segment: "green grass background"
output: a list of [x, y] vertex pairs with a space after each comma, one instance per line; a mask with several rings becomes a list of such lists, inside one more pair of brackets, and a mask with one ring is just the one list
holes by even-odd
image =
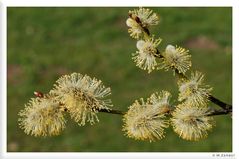
[[[155, 71], [151, 74], [139, 69], [131, 59], [131, 53], [136, 52], [135, 41], [129, 37], [125, 21], [128, 15], [129, 8], [7, 8], [8, 19], [7, 30], [8, 34], [7, 59], [8, 64], [7, 121], [7, 137], [8, 151], [69, 151], [92, 152], [122, 152], [129, 151], [185, 152], [189, 151], [204, 152], [232, 151], [232, 119], [228, 116], [215, 116], [216, 126], [206, 139], [198, 142], [193, 142], [182, 140], [173, 131], [171, 127], [167, 129], [166, 137], [159, 141], [152, 143], [126, 138], [121, 130], [122, 126], [121, 116], [102, 113], [98, 115], [101, 121], [93, 126], [88, 124], [82, 128], [71, 120], [68, 120], [67, 127], [58, 137], [36, 138], [25, 134], [18, 126], [18, 113], [33, 95], [33, 91], [38, 90], [46, 93], [51, 89], [54, 83], [61, 75], [77, 72], [101, 79], [105, 85], [113, 88], [111, 97], [114, 104], [114, 108], [126, 111], [128, 106], [136, 99], [149, 97], [154, 91], [169, 90], [173, 95], [172, 103], [176, 103], [178, 91], [175, 79], [171, 72]], [[163, 50], [167, 44], [179, 45], [189, 49], [192, 56], [193, 68], [206, 73], [206, 83], [214, 88], [213, 95], [226, 102], [232, 103], [232, 8], [153, 8], [154, 11], [160, 13], [161, 21], [159, 25], [151, 28], [151, 32], [163, 39], [159, 49]], [[215, 106], [210, 102], [210, 106]]]

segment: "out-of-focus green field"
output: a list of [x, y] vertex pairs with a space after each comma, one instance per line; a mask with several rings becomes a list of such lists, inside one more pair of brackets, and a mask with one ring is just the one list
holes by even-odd
[[[92, 126], [88, 124], [82, 128], [68, 118], [67, 128], [57, 137], [36, 138], [25, 134], [18, 126], [18, 113], [33, 95], [33, 91], [37, 90], [47, 93], [52, 87], [54, 83], [61, 75], [77, 72], [101, 79], [105, 85], [111, 87], [112, 91], [111, 97], [114, 104], [114, 108], [126, 111], [128, 106], [136, 99], [149, 97], [154, 91], [169, 90], [173, 95], [172, 103], [176, 105], [178, 92], [175, 79], [172, 72], [156, 71], [150, 74], [145, 71], [139, 69], [131, 59], [131, 53], [136, 51], [136, 41], [129, 37], [125, 21], [128, 15], [129, 8], [8, 8], [8, 23], [7, 30], [8, 34], [7, 59], [8, 64], [7, 105], [7, 145], [8, 151], [69, 151], [92, 152], [150, 151], [165, 152], [174, 152], [201, 151], [205, 152], [232, 151], [232, 121], [230, 116], [215, 116], [216, 126], [206, 139], [198, 142], [191, 142], [180, 139], [173, 131], [171, 127], [167, 129], [166, 137], [159, 141], [151, 143], [142, 141], [137, 141], [125, 137], [122, 131], [122, 116], [102, 113], [98, 115], [100, 122]], [[206, 83], [214, 88], [213, 95], [226, 102], [232, 103], [232, 8], [152, 8], [159, 13], [161, 18], [160, 26], [151, 27], [151, 32], [163, 39], [159, 49], [163, 50], [167, 44], [179, 45], [188, 48], [192, 56], [193, 68], [206, 73]], [[217, 107], [211, 103], [210, 106]]]

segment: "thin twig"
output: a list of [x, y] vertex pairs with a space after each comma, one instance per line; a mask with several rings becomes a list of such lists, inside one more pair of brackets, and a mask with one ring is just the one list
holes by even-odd
[[215, 110], [208, 114], [207, 116], [212, 116], [223, 115], [227, 115], [232, 114], [232, 110], [227, 110], [222, 109], [218, 110]]
[[97, 111], [107, 113], [114, 114], [123, 115], [127, 113], [119, 110], [115, 110], [111, 109], [112, 110], [106, 109], [101, 109]]
[[[228, 110], [220, 109], [219, 110], [215, 110], [213, 111], [208, 114], [207, 115], [207, 116], [211, 116], [224, 115], [230, 115], [232, 114], [232, 110]], [[120, 115], [124, 115], [127, 113], [119, 110], [114, 110], [110, 109], [112, 110], [104, 109], [100, 109], [102, 110], [97, 110], [100, 112], [112, 114]], [[167, 114], [171, 114], [171, 112], [167, 112]]]
[[210, 94], [208, 99], [212, 102], [216, 104], [225, 110], [232, 110], [232, 105], [228, 104], [223, 102], [211, 95]]

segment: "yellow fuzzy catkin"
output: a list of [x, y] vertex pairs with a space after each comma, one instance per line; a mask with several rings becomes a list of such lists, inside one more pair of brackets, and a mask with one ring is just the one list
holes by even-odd
[[185, 74], [187, 70], [191, 67], [191, 55], [188, 54], [189, 51], [183, 48], [179, 47], [175, 47], [171, 45], [168, 45], [165, 50], [166, 51], [162, 53], [164, 58], [163, 59], [162, 65], [167, 71], [170, 68], [178, 70], [179, 73]]
[[204, 79], [204, 75], [201, 73], [197, 71], [194, 74], [193, 72], [190, 79], [181, 79], [178, 81], [179, 89], [179, 95], [178, 100], [180, 101], [184, 101], [184, 100], [192, 105], [197, 105], [195, 106], [202, 105], [206, 105], [208, 101], [208, 96], [209, 96], [212, 89], [209, 85], [206, 85], [203, 83]]
[[214, 122], [213, 117], [207, 116], [208, 112], [209, 114], [209, 110], [207, 107], [201, 106], [193, 106], [189, 104], [191, 103], [184, 103], [178, 105], [172, 114], [171, 123], [175, 132], [183, 139], [193, 141], [198, 141], [198, 140], [206, 138], [208, 135], [208, 131], [212, 129]]
[[126, 21], [126, 25], [129, 27], [128, 32], [132, 38], [137, 39], [139, 39], [143, 33], [143, 31], [140, 25], [134, 20], [130, 18], [129, 17]]
[[146, 103], [141, 97], [140, 101], [136, 100], [129, 108], [128, 112], [124, 115], [123, 119], [124, 123], [123, 130], [128, 137], [131, 138], [138, 140], [144, 140], [153, 141], [162, 139], [164, 136], [164, 128], [167, 128], [169, 124], [168, 120], [166, 118], [165, 114], [170, 111], [169, 100], [170, 96], [171, 96], [169, 92], [165, 91], [161, 91], [160, 95], [156, 93], [151, 95], [151, 97], [149, 97]]
[[65, 124], [66, 122], [64, 118], [61, 106], [52, 96], [47, 96], [43, 98], [32, 98], [29, 103], [25, 106], [25, 109], [21, 110], [19, 113], [20, 118], [19, 119], [19, 125], [21, 129], [23, 129], [26, 134], [36, 136], [48, 136], [59, 135], [61, 131], [65, 128]]
[[153, 13], [153, 11], [147, 8], [143, 8], [141, 7], [138, 9], [136, 9], [132, 11], [129, 11], [129, 14], [133, 14], [131, 15], [138, 17], [140, 22], [141, 23], [143, 27], [148, 27], [152, 25], [157, 25], [159, 22], [159, 16], [155, 13]]
[[158, 68], [158, 64], [155, 56], [157, 52], [157, 48], [160, 43], [161, 43], [161, 39], [154, 39], [153, 37], [143, 41], [145, 40], [139, 40], [136, 45], [138, 49], [139, 50], [132, 54], [133, 57], [132, 58], [138, 67], [144, 70], [147, 70], [148, 72], [149, 73], [153, 71], [153, 70]]
[[149, 9], [141, 8], [130, 11], [129, 12], [130, 16], [131, 15], [126, 21], [127, 26], [129, 27], [128, 31], [131, 37], [137, 39], [138, 39], [143, 36], [144, 32], [143, 27], [146, 28], [147, 28], [152, 25], [157, 25], [159, 22], [159, 16], [155, 13], [153, 13], [153, 11]]
[[105, 88], [101, 81], [94, 78], [93, 79], [86, 75], [83, 75], [79, 73], [72, 73], [71, 75], [67, 75], [63, 76], [57, 80], [56, 84], [54, 89], [49, 92], [53, 94], [58, 97], [58, 98], [65, 106], [70, 114], [71, 118], [75, 120], [80, 126], [84, 126], [88, 121], [91, 125], [92, 124], [99, 121], [97, 115], [98, 111], [102, 109], [109, 109], [113, 105], [112, 104], [110, 99], [106, 99], [104, 98], [111, 94], [111, 92], [110, 88]]

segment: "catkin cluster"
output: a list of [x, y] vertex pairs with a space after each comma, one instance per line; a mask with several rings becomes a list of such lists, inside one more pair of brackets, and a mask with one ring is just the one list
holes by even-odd
[[[159, 100], [155, 103], [149, 99], [146, 103], [142, 100], [141, 104], [137, 101], [130, 106], [129, 110], [124, 117], [125, 124], [123, 129], [129, 137], [142, 140], [147, 139], [151, 141], [155, 139], [161, 139], [163, 135], [163, 128], [165, 128], [169, 125], [165, 123], [171, 124], [175, 132], [183, 139], [196, 141], [206, 137], [208, 133], [207, 133], [212, 127], [214, 125], [213, 118], [208, 116], [210, 110], [207, 105], [209, 96], [212, 89], [210, 86], [204, 84], [204, 75], [197, 71], [191, 73], [191, 77], [187, 78], [185, 74], [192, 67], [191, 56], [188, 50], [179, 46], [169, 45], [162, 52], [157, 49], [162, 41], [160, 37], [156, 38], [155, 35], [151, 35], [149, 31], [150, 27], [154, 25], [158, 25], [160, 20], [159, 16], [150, 9], [140, 8], [129, 12], [129, 17], [126, 21], [127, 26], [129, 27], [128, 31], [131, 37], [137, 40], [136, 46], [137, 50], [136, 52], [132, 54], [132, 58], [138, 67], [149, 72], [150, 73], [155, 70], [163, 69], [167, 72], [170, 68], [174, 73], [179, 75], [178, 83], [179, 91], [178, 101], [180, 102], [177, 106], [170, 108], [171, 112], [169, 116], [167, 111], [161, 111], [160, 106], [163, 101]], [[170, 105], [168, 98], [165, 100], [165, 95], [158, 96], [168, 103], [165, 105]], [[153, 110], [156, 108], [152, 105], [158, 105], [157, 111]], [[168, 114], [169, 118], [165, 118]]]
[[101, 81], [79, 73], [73, 73], [69, 75], [65, 75], [58, 79], [54, 87], [48, 94], [39, 96], [31, 99], [29, 103], [25, 105], [25, 109], [21, 110], [19, 113], [19, 124], [26, 134], [37, 136], [46, 136], [59, 135], [61, 131], [65, 128], [66, 121], [64, 117], [65, 114], [68, 113], [74, 121], [78, 123], [78, 125], [83, 126], [88, 122], [92, 124], [99, 121], [97, 114], [101, 109], [108, 110], [113, 106], [111, 100], [105, 98], [112, 93], [111, 92], [110, 88], [105, 88]]
[[[211, 110], [208, 106], [209, 97], [212, 90], [210, 86], [204, 84], [204, 75], [198, 71], [191, 72], [191, 77], [186, 77], [186, 72], [189, 71], [192, 65], [191, 60], [191, 56], [188, 50], [179, 46], [169, 45], [162, 52], [158, 49], [163, 39], [150, 34], [149, 30], [151, 26], [158, 25], [160, 20], [159, 16], [150, 9], [140, 8], [129, 12], [129, 17], [126, 22], [129, 34], [132, 38], [137, 40], [136, 45], [137, 51], [132, 54], [132, 59], [138, 67], [150, 73], [156, 70], [163, 69], [167, 71], [171, 69], [173, 73], [178, 75], [178, 88], [179, 92], [178, 99], [178, 104], [174, 107], [170, 102], [171, 95], [169, 91], [164, 91], [153, 93], [147, 100], [141, 99], [137, 100], [129, 107], [127, 112], [123, 112], [123, 131], [127, 137], [138, 140], [155, 141], [162, 139], [165, 135], [165, 128], [172, 126], [174, 131], [183, 139], [187, 140], [196, 141], [205, 138], [214, 125], [213, 117], [209, 116]], [[69, 113], [70, 117], [81, 126], [84, 126], [88, 121], [91, 125], [98, 121], [97, 112], [111, 112], [112, 103], [111, 100], [106, 98], [111, 92], [110, 88], [106, 88], [101, 81], [79, 73], [71, 73], [73, 74], [63, 76], [57, 80], [52, 90], [47, 94], [36, 97], [31, 99], [24, 109], [19, 112], [19, 124], [26, 134], [37, 136], [45, 136], [58, 135], [66, 126], [65, 114]]]

